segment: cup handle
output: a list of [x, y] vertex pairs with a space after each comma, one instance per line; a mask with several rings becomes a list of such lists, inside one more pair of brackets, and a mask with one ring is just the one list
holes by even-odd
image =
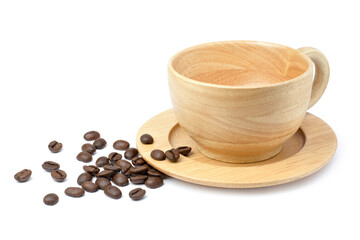
[[328, 60], [322, 52], [314, 48], [310, 47], [302, 47], [304, 48], [300, 48], [297, 50], [305, 54], [311, 59], [315, 66], [315, 75], [313, 83], [311, 97], [308, 109], [309, 109], [320, 99], [324, 92], [327, 86], [329, 78], [330, 72]]

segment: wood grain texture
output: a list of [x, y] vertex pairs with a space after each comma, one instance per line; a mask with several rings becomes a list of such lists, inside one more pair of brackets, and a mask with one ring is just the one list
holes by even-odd
[[330, 69], [329, 64], [326, 57], [325, 56], [322, 52], [314, 48], [308, 47], [302, 47], [304, 48], [299, 48], [298, 51], [302, 52], [308, 56], [314, 63], [315, 67], [315, 76], [312, 88], [312, 92], [310, 101], [308, 109], [312, 107], [319, 100], [323, 94], [327, 86], [330, 75]]
[[[325, 89], [326, 84], [320, 84], [321, 80], [328, 81], [328, 75], [320, 73], [315, 89], [312, 94], [313, 78], [313, 64], [310, 58], [303, 52], [284, 46], [269, 43], [248, 41], [229, 41], [204, 44], [185, 49], [170, 59], [168, 67], [169, 77], [169, 87], [174, 111], [179, 123], [184, 130], [197, 144], [200, 151], [206, 156], [222, 161], [237, 163], [244, 163], [255, 162], [270, 158], [278, 153], [285, 143], [299, 128], [304, 118], [310, 102], [311, 94], [318, 100]], [[323, 61], [317, 53], [315, 66]], [[313, 54], [311, 59], [316, 59]]]
[[[152, 166], [168, 175], [181, 180], [202, 185], [227, 188], [249, 188], [262, 187], [276, 185], [294, 181], [305, 177], [319, 170], [329, 161], [336, 151], [337, 145], [337, 141], [335, 133], [325, 122], [313, 115], [308, 113], [301, 127], [285, 144], [281, 152], [273, 158], [261, 162], [242, 164], [228, 163], [210, 159], [199, 152], [194, 141], [188, 137], [177, 121], [172, 109], [159, 114], [148, 121], [139, 129], [137, 136], [137, 148], [144, 159]], [[165, 151], [174, 147], [183, 146], [183, 145], [192, 146], [192, 154], [187, 157], [181, 156], [177, 163], [173, 163], [167, 160], [163, 161], [157, 161], [151, 158], [150, 154], [153, 149], [160, 149]], [[140, 136], [145, 133], [150, 133], [154, 138], [154, 143], [150, 145], [145, 145], [140, 142]]]
[[233, 41], [229, 42], [218, 42], [199, 45], [183, 50], [172, 58], [171, 65], [176, 72], [190, 79], [206, 83], [231, 86], [259, 87], [282, 82], [292, 79], [301, 75], [309, 68], [309, 60], [296, 50], [291, 48], [275, 44], [251, 41]]

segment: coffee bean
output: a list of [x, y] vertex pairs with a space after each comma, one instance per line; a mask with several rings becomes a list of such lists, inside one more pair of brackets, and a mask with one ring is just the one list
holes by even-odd
[[131, 165], [128, 161], [124, 160], [119, 160], [115, 162], [115, 164], [121, 167], [121, 172], [124, 173], [130, 169]]
[[153, 137], [149, 134], [144, 134], [140, 137], [140, 141], [144, 144], [152, 144], [154, 141]]
[[158, 177], [163, 178], [165, 177], [164, 174], [154, 169], [150, 169], [147, 171], [147, 175], [151, 177]]
[[107, 142], [102, 138], [100, 138], [96, 139], [93, 143], [93, 146], [97, 149], [102, 149], [106, 146]]
[[58, 169], [59, 170], [55, 170], [51, 172], [51, 175], [54, 180], [58, 182], [62, 182], [66, 179], [67, 175], [65, 171]]
[[77, 157], [77, 160], [87, 163], [92, 161], [92, 155], [86, 152], [81, 152], [77, 155], [76, 159]]
[[128, 149], [130, 145], [127, 141], [123, 140], [118, 140], [114, 142], [113, 147], [114, 149], [119, 150], [126, 150]]
[[43, 202], [47, 205], [51, 205], [50, 206], [57, 204], [59, 200], [59, 198], [56, 194], [52, 193], [49, 194], [48, 194], [43, 198]]
[[109, 160], [119, 154], [116, 152], [111, 152], [108, 156], [108, 158]]
[[104, 193], [109, 197], [114, 199], [118, 199], [121, 198], [122, 194], [120, 189], [118, 187], [114, 186], [108, 186], [104, 189]]
[[136, 188], [132, 190], [129, 193], [130, 198], [133, 200], [139, 200], [143, 198], [145, 196], [146, 192], [144, 189], [140, 188]]
[[109, 154], [108, 157], [111, 162], [115, 162], [122, 159], [122, 155], [118, 153], [114, 152], [113, 152]]
[[122, 170], [122, 172], [125, 176], [129, 177], [133, 174], [132, 171], [132, 170], [135, 168], [131, 166], [128, 170], [124, 172]]
[[74, 197], [82, 197], [85, 193], [84, 189], [83, 189], [79, 187], [69, 187], [65, 189], [65, 193], [67, 196]]
[[177, 149], [179, 153], [180, 154], [184, 156], [187, 156], [191, 151], [192, 150], [191, 147], [185, 146], [180, 146], [182, 147], [178, 147]]
[[93, 176], [90, 174], [86, 172], [83, 172], [85, 173], [81, 173], [78, 177], [77, 182], [79, 185], [83, 185], [81, 184], [87, 181], [91, 181]]
[[84, 190], [88, 192], [96, 192], [98, 190], [98, 186], [94, 183], [90, 181], [86, 181], [81, 184], [81, 185]]
[[132, 164], [136, 166], [144, 165], [146, 163], [144, 159], [141, 157], [139, 156], [132, 159]]
[[147, 165], [143, 165], [141, 166], [137, 166], [132, 169], [132, 173], [137, 174], [146, 174], [147, 170], [148, 170], [148, 166]]
[[138, 150], [135, 148], [128, 148], [130, 149], [126, 150], [124, 155], [126, 159], [131, 160], [137, 156], [138, 154]]
[[179, 158], [180, 156], [179, 152], [175, 149], [174, 148], [170, 150], [167, 150], [165, 154], [168, 159], [172, 162], [176, 162]]
[[115, 172], [119, 172], [121, 171], [121, 167], [117, 165], [109, 164], [108, 165], [104, 165], [103, 168], [106, 170], [110, 170]]
[[111, 183], [108, 179], [104, 178], [97, 178], [97, 181], [96, 179], [95, 183], [98, 187], [99, 188], [103, 190], [106, 189], [104, 188], [111, 185]]
[[61, 167], [60, 166], [58, 163], [51, 161], [47, 161], [42, 164], [42, 168], [47, 171], [52, 171], [57, 170]]
[[102, 177], [106, 178], [110, 180], [115, 174], [115, 172], [110, 170], [105, 170], [101, 171], [97, 174], [96, 175], [97, 178], [101, 178]]
[[150, 188], [154, 189], [162, 186], [163, 184], [163, 180], [159, 177], [150, 177], [145, 181], [145, 185], [149, 188]]
[[155, 169], [150, 165], [148, 165], [148, 170], [157, 170]]
[[83, 167], [84, 171], [94, 176], [101, 170], [97, 167], [93, 165], [87, 165], [89, 166], [84, 165]]
[[156, 149], [151, 152], [151, 157], [156, 160], [160, 160], [158, 161], [164, 160], [166, 159], [166, 155], [165, 154], [162, 150]]
[[146, 175], [134, 175], [130, 176], [130, 181], [134, 184], [143, 184], [148, 178], [148, 176]]
[[96, 166], [100, 167], [104, 167], [102, 166], [109, 164], [109, 159], [107, 157], [103, 156], [101, 157], [99, 157], [96, 162]]
[[97, 139], [101, 137], [100, 136], [99, 132], [95, 131], [90, 131], [84, 134], [84, 139], [88, 141], [92, 141]]
[[15, 174], [14, 177], [18, 182], [24, 182], [28, 181], [31, 176], [32, 172], [32, 171], [28, 169], [25, 169]]
[[116, 185], [121, 186], [125, 186], [129, 184], [128, 178], [123, 174], [121, 173], [117, 173], [117, 174], [113, 176], [112, 180]]
[[84, 152], [86, 152], [90, 154], [94, 154], [96, 152], [96, 148], [91, 144], [89, 143], [85, 143], [87, 144], [83, 144], [81, 150]]
[[62, 148], [63, 144], [62, 146], [62, 143], [60, 143], [54, 140], [55, 141], [50, 142], [48, 146], [49, 150], [54, 153], [55, 153], [59, 152]]

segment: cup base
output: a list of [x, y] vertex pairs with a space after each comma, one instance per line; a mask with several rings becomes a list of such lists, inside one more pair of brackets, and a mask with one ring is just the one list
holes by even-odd
[[215, 151], [213, 149], [209, 149], [200, 145], [197, 145], [197, 149], [204, 155], [209, 158], [219, 161], [230, 163], [237, 163], [241, 164], [246, 163], [251, 163], [263, 161], [273, 157], [281, 152], [283, 145], [280, 146], [274, 149], [272, 149], [266, 152], [256, 153], [252, 153], [252, 155], [251, 156], [247, 155], [247, 156], [236, 153], [227, 153]]

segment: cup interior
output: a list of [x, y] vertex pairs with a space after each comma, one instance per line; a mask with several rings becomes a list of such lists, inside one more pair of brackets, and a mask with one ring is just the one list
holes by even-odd
[[302, 53], [292, 48], [276, 44], [260, 42], [244, 41], [230, 41], [228, 42], [218, 42], [199, 45], [184, 50], [175, 55], [170, 62], [170, 66], [179, 74], [196, 81], [213, 84], [232, 86], [263, 86], [287, 81], [303, 74], [309, 67], [310, 62]]

